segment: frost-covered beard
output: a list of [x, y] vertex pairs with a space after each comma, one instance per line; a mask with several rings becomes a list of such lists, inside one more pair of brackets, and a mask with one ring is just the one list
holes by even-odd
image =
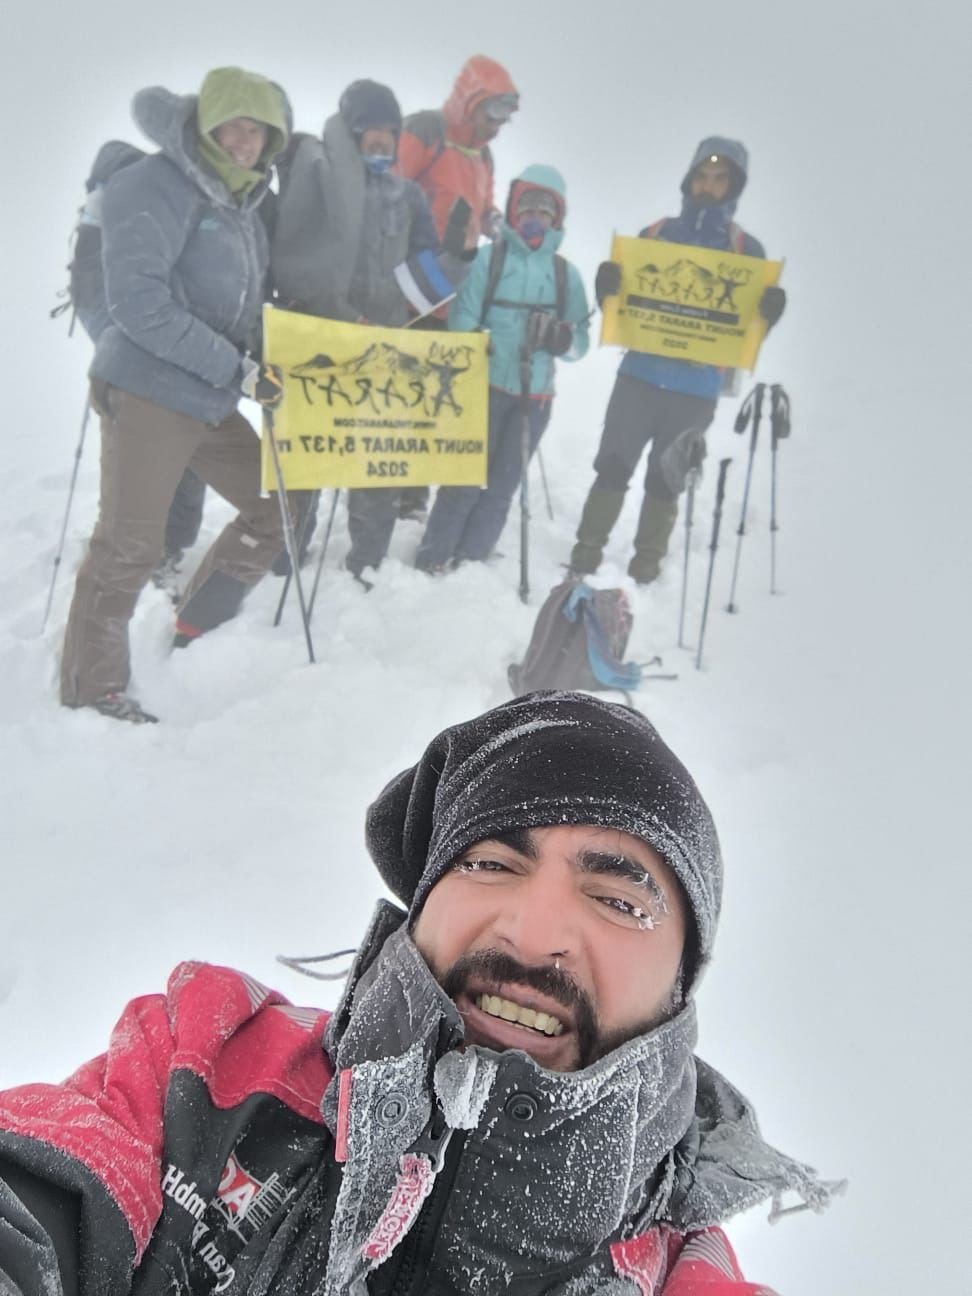
[[[592, 999], [567, 971], [554, 967], [530, 967], [495, 949], [483, 949], [460, 958], [444, 973], [438, 968], [431, 968], [444, 992], [456, 1005], [465, 1023], [466, 1043], [491, 1047], [488, 1039], [478, 1037], [463, 1008], [482, 993], [484, 982], [496, 988], [519, 985], [533, 990], [561, 1004], [570, 1014], [576, 1046], [573, 1057], [568, 1064], [555, 1069], [569, 1071], [584, 1069], [629, 1040], [646, 1033], [667, 1020], [680, 1005], [681, 997], [678, 986], [674, 987], [670, 1000], [659, 1013], [623, 1030], [606, 1031], [600, 1026]], [[529, 1044], [524, 1044], [524, 1051], [530, 1054]]]

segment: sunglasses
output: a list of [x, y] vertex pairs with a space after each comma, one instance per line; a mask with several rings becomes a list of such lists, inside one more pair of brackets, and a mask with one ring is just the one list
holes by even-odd
[[484, 109], [486, 116], [497, 121], [507, 121], [518, 108], [518, 96], [511, 94], [504, 94], [484, 100]]

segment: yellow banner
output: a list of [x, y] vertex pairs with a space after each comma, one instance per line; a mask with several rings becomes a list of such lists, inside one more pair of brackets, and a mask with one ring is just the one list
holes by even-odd
[[601, 344], [617, 344], [634, 350], [723, 367], [753, 369], [768, 327], [757, 309], [764, 288], [777, 283], [784, 264], [726, 251], [671, 243], [662, 240], [614, 236], [611, 257], [622, 266], [621, 294], [605, 299], [602, 321]]
[[[264, 359], [282, 367], [286, 395], [274, 415], [274, 430], [287, 489], [418, 486], [430, 484], [485, 485], [487, 470], [488, 385], [486, 335], [381, 328], [322, 319], [265, 306], [264, 312]], [[268, 437], [263, 437], [263, 490], [277, 489]]]

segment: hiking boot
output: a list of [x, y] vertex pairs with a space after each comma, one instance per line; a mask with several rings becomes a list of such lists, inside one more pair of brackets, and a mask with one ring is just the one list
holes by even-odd
[[570, 573], [580, 576], [595, 573], [600, 564], [604, 547], [623, 507], [625, 491], [608, 490], [595, 485], [591, 489], [584, 506], [569, 564]]
[[646, 495], [643, 500], [635, 540], [635, 553], [629, 564], [628, 572], [639, 585], [647, 585], [656, 580], [660, 572], [662, 561], [667, 552], [669, 538], [677, 520], [678, 500], [667, 501], [656, 499]]
[[353, 578], [355, 582], [363, 588], [365, 592], [370, 592], [374, 587], [374, 582], [364, 577], [363, 573], [366, 568], [352, 563], [346, 559], [344, 564], [345, 568]]
[[172, 649], [182, 649], [187, 647], [202, 635], [202, 630], [181, 618], [177, 617], [172, 642]]
[[158, 723], [158, 717], [144, 710], [137, 700], [124, 693], [110, 692], [93, 702], [85, 705], [107, 717], [136, 724]]

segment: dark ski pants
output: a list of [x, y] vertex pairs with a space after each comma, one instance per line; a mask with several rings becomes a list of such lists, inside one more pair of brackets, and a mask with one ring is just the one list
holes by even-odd
[[348, 523], [351, 546], [345, 561], [346, 568], [356, 576], [360, 576], [365, 567], [377, 568], [387, 553], [394, 527], [399, 516], [400, 490], [396, 488], [357, 488], [348, 490]]
[[174, 554], [192, 548], [198, 538], [202, 523], [206, 486], [204, 481], [190, 470], [186, 470], [179, 482], [169, 510], [165, 528], [164, 547], [165, 554]]
[[714, 417], [716, 401], [664, 389], [619, 372], [607, 408], [601, 440], [593, 465], [597, 475], [595, 487], [610, 491], [625, 491], [647, 444], [651, 444], [644, 485], [646, 497], [673, 503], [685, 487], [693, 443], [702, 437]]
[[[523, 421], [522, 402], [519, 396], [491, 387], [489, 393], [488, 468], [486, 487], [441, 486], [438, 490], [416, 558], [416, 566], [427, 571], [440, 569], [452, 561], [484, 561], [494, 549], [505, 524], [513, 497], [521, 480]], [[532, 458], [550, 418], [553, 398], [545, 397], [527, 401], [529, 454]]]
[[190, 583], [179, 611], [179, 619], [195, 632], [211, 628], [235, 613], [246, 591], [264, 575], [284, 544], [278, 497], [260, 498], [260, 440], [248, 422], [236, 410], [218, 425], [209, 425], [99, 382], [92, 386], [92, 402], [100, 415], [102, 436], [100, 513], [87, 554], [79, 570], [67, 627], [61, 667], [61, 701], [70, 706], [86, 705], [111, 692], [125, 691], [130, 677], [128, 626], [140, 593], [162, 553], [168, 511], [180, 479], [188, 467], [239, 510], [208, 551]]

